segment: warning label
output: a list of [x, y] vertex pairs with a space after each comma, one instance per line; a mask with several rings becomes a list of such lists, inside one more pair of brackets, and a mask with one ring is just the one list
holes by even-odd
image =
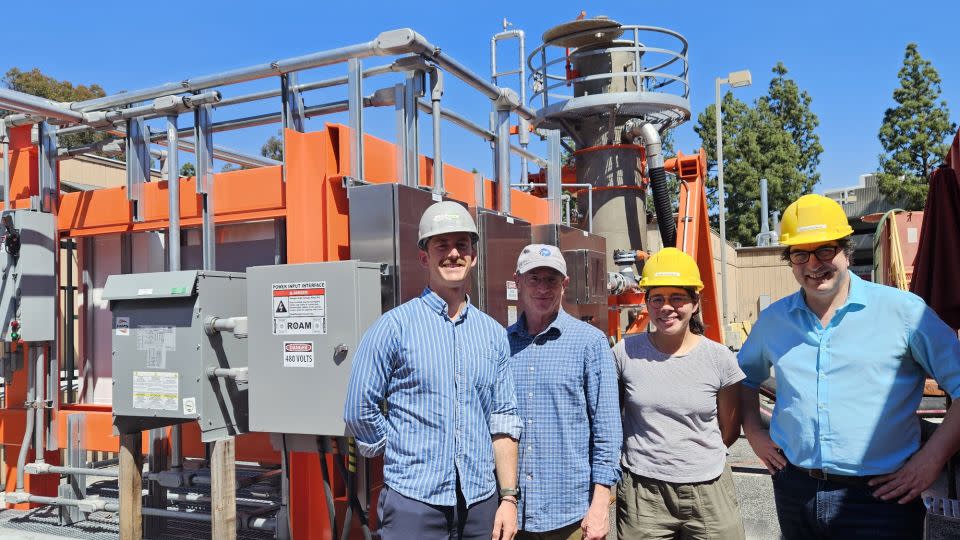
[[116, 317], [115, 330], [117, 336], [129, 336], [130, 330], [130, 317]]
[[313, 342], [291, 341], [284, 341], [283, 358], [284, 367], [297, 367], [314, 368], [314, 347]]
[[146, 352], [146, 362], [145, 367], [149, 368], [164, 369], [166, 366], [166, 355], [167, 351], [176, 351], [176, 332], [175, 327], [157, 326], [151, 326], [145, 325], [137, 327], [135, 331], [137, 343], [137, 350]]
[[136, 409], [145, 409], [177, 411], [179, 406], [178, 372], [156, 372], [134, 371], [133, 376], [133, 390], [132, 394], [133, 402], [132, 407]]
[[276, 283], [272, 287], [272, 318], [274, 335], [315, 334], [327, 334], [326, 317], [326, 301], [325, 297], [326, 287], [325, 281], [315, 281], [313, 282]]

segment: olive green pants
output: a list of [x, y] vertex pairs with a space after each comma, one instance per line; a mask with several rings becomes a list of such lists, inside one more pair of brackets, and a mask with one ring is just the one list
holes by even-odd
[[684, 484], [672, 483], [639, 476], [625, 470], [618, 488], [617, 503], [617, 531], [619, 540], [650, 539], [701, 539], [742, 540], [745, 536], [734, 488], [731, 470], [727, 465], [722, 474], [716, 479], [704, 482]]

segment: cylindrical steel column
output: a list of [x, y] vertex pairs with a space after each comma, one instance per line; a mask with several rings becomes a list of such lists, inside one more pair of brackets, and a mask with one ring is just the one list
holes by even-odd
[[510, 167], [510, 110], [497, 110], [495, 147], [496, 151], [496, 178], [498, 186], [498, 210], [507, 215], [511, 212], [511, 190]]

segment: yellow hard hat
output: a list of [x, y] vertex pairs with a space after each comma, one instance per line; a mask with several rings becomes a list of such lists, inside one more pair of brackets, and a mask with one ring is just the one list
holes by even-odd
[[843, 210], [836, 201], [820, 195], [811, 194], [803, 196], [788, 206], [780, 222], [781, 228], [780, 243], [787, 246], [803, 244], [813, 244], [827, 242], [851, 235], [853, 231]]
[[671, 287], [692, 288], [699, 292], [704, 287], [697, 264], [691, 256], [676, 248], [669, 247], [661, 250], [650, 258], [644, 265], [640, 287], [648, 290], [655, 287]]

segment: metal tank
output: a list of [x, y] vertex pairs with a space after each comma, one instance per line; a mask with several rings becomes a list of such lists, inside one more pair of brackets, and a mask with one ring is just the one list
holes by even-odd
[[[663, 28], [621, 24], [603, 16], [565, 23], [545, 31], [542, 44], [527, 57], [531, 75], [531, 105], [538, 108], [535, 127], [561, 130], [574, 146], [573, 153], [577, 174], [579, 214], [581, 227], [586, 228], [592, 217], [592, 232], [606, 237], [606, 268], [614, 273], [619, 269], [611, 257], [614, 249], [645, 250], [647, 223], [647, 184], [652, 178], [658, 190], [664, 190], [663, 158], [660, 154], [660, 135], [690, 118], [689, 89], [687, 78], [687, 42], [680, 34]], [[667, 214], [663, 221], [672, 223], [668, 194], [661, 193], [657, 207], [658, 216]]]

